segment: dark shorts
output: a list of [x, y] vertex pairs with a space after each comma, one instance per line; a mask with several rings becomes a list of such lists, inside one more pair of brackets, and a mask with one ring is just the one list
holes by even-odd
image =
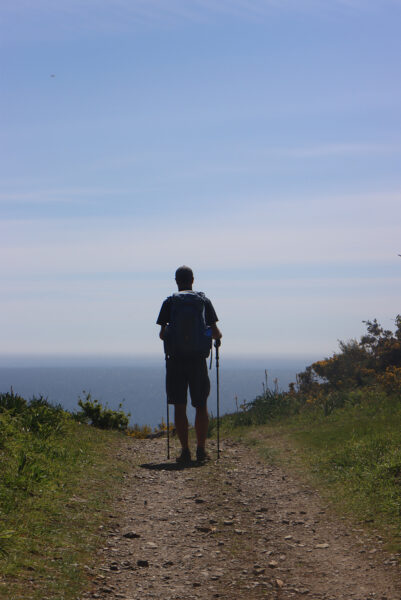
[[208, 374], [206, 359], [202, 358], [198, 359], [186, 359], [168, 358], [166, 361], [166, 387], [168, 402], [170, 404], [187, 404], [187, 392], [189, 387], [192, 407], [202, 407], [206, 405], [210, 390], [210, 382]]

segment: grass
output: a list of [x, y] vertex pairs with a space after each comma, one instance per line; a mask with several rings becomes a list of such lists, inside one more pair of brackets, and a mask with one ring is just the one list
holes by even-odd
[[[2, 475], [0, 482], [0, 598], [10, 600], [75, 599], [88, 584], [88, 572], [94, 560], [94, 552], [101, 540], [100, 525], [104, 523], [122, 478], [124, 463], [116, 461], [115, 454], [123, 439], [121, 433], [101, 430], [77, 422], [61, 410], [39, 402], [39, 406], [32, 409], [9, 407], [0, 412], [0, 467]], [[33, 409], [38, 410], [39, 417], [31, 414]], [[55, 420], [51, 425], [45, 421]]]
[[256, 446], [266, 460], [282, 463], [286, 468], [296, 469], [301, 476], [308, 479], [332, 505], [338, 512], [375, 529], [385, 538], [389, 550], [401, 553], [401, 402], [399, 397], [387, 395], [377, 390], [368, 390], [358, 403], [345, 402], [344, 406], [326, 416], [322, 408], [312, 407], [295, 415], [271, 420], [269, 424], [258, 426], [232, 428], [229, 418], [222, 426], [225, 434], [233, 434]]

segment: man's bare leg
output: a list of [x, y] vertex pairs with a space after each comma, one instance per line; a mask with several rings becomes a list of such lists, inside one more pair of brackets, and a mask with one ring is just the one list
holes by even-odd
[[188, 449], [188, 421], [186, 413], [186, 405], [182, 404], [174, 404], [175, 414], [175, 424], [176, 432], [181, 443], [182, 449]]
[[197, 440], [197, 446], [200, 448], [204, 448], [205, 446], [207, 435], [209, 422], [209, 418], [207, 408], [206, 404], [204, 407], [196, 407], [195, 427]]

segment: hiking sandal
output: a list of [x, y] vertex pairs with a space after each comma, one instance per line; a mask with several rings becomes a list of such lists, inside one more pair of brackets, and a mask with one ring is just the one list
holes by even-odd
[[181, 454], [176, 458], [176, 462], [181, 465], [190, 464], [191, 462], [191, 457], [190, 450], [187, 448], [183, 449], [182, 448]]
[[205, 450], [205, 448], [201, 447], [197, 447], [196, 454], [196, 459], [198, 463], [204, 463], [210, 461], [211, 459], [209, 455]]

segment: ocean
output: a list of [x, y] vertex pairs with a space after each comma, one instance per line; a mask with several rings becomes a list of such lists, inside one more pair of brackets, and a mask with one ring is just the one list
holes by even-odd
[[[122, 402], [124, 412], [131, 413], [130, 424], [148, 425], [153, 428], [166, 419], [165, 372], [164, 358], [102, 358], [78, 357], [38, 358], [22, 357], [16, 358], [2, 356], [0, 360], [0, 393], [12, 390], [27, 399], [41, 395], [47, 398], [51, 403], [60, 404], [67, 410], [78, 410], [78, 397], [84, 396], [84, 391], [90, 393], [96, 399], [114, 409]], [[268, 372], [268, 386], [274, 388], [274, 379], [277, 378], [279, 389], [287, 389], [289, 383], [295, 380], [296, 373], [304, 369], [311, 361], [306, 358], [289, 359], [267, 358], [226, 358], [220, 355], [220, 413], [233, 412], [244, 400], [250, 401], [263, 391], [263, 383], [265, 379], [265, 368]], [[211, 383], [211, 392], [208, 403], [210, 413], [216, 415], [216, 369], [214, 359], [212, 368], [209, 372]], [[194, 410], [188, 401], [188, 416], [191, 423], [194, 419]]]

